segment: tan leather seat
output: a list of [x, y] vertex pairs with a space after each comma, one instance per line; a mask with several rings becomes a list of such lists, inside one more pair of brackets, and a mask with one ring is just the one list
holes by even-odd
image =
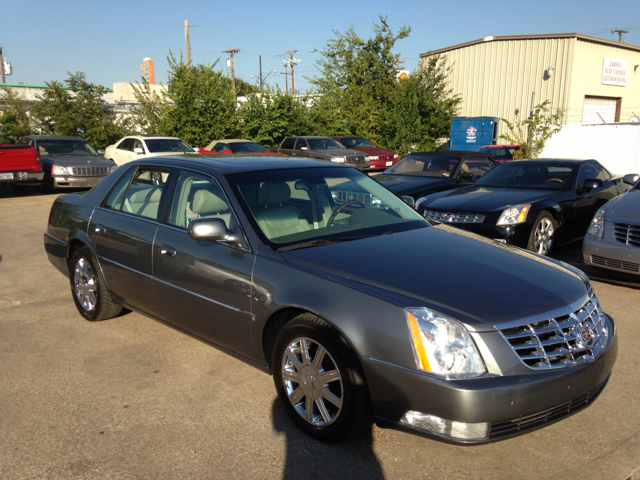
[[220, 218], [224, 220], [227, 228], [230, 228], [231, 213], [228, 205], [226, 201], [208, 190], [199, 190], [194, 193], [193, 205], [190, 207], [192, 212], [198, 216], [195, 218]]
[[254, 216], [263, 232], [269, 239], [306, 231], [311, 229], [310, 224], [305, 220], [300, 211], [291, 205], [287, 205], [291, 196], [291, 190], [288, 184], [284, 182], [266, 182], [260, 188], [258, 198], [258, 205], [264, 209]]

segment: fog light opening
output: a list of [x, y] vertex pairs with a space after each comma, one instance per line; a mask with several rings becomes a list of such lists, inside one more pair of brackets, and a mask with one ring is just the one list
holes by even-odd
[[447, 420], [436, 416], [414, 411], [407, 411], [400, 420], [400, 423], [410, 426], [416, 429], [440, 436], [462, 440], [481, 440], [488, 439], [490, 427], [488, 422], [478, 423], [470, 423]]

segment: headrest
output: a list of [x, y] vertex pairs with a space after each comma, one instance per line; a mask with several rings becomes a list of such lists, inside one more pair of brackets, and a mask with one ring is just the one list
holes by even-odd
[[291, 195], [291, 191], [289, 185], [284, 182], [265, 182], [260, 188], [258, 199], [258, 203], [262, 205], [277, 204], [289, 202]]
[[228, 204], [221, 198], [207, 190], [198, 190], [194, 196], [193, 204], [191, 208], [193, 212], [198, 214], [216, 212], [223, 212], [228, 210]]

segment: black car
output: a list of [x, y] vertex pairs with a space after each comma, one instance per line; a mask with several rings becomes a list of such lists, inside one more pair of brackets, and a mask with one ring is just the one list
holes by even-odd
[[[590, 405], [606, 386], [617, 355], [617, 340], [613, 320], [603, 312], [586, 275], [572, 267], [447, 226], [432, 227], [414, 210], [368, 176], [353, 168], [316, 161], [253, 156], [226, 158], [147, 158], [123, 165], [86, 194], [60, 195], [52, 206], [44, 242], [50, 262], [70, 279], [71, 295], [80, 314], [87, 320], [103, 320], [119, 315], [124, 307], [163, 321], [200, 338], [273, 375], [275, 388], [287, 414], [304, 432], [322, 441], [335, 441], [357, 433], [371, 422], [458, 443], [480, 443], [508, 438], [553, 423]], [[330, 188], [357, 186], [380, 201], [375, 207], [335, 201]]]
[[409, 154], [396, 164], [374, 178], [380, 183], [398, 196], [409, 196], [416, 200], [420, 197], [444, 190], [449, 190], [472, 184], [476, 180], [494, 168], [498, 165], [490, 156], [474, 152], [452, 151], [445, 152], [418, 152]]
[[41, 184], [42, 188], [46, 193], [58, 189], [92, 187], [117, 167], [115, 162], [100, 155], [87, 141], [77, 137], [70, 137], [50, 135], [30, 135], [21, 138], [17, 144], [33, 146], [41, 154], [44, 177]]
[[630, 187], [622, 182], [622, 177], [616, 177], [595, 160], [529, 159], [503, 163], [476, 182], [473, 186], [423, 197], [416, 202], [416, 209], [429, 220], [447, 223], [513, 245], [528, 249], [546, 256], [554, 246], [583, 238], [595, 212], [609, 200], [627, 191]]

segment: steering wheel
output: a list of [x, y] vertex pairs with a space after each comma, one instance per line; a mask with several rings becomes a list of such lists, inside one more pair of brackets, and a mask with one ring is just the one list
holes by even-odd
[[180, 148], [178, 147], [174, 147], [171, 149], [171, 153], [172, 152], [180, 151]]
[[557, 182], [563, 183], [563, 181], [562, 179], [554, 178], [550, 178], [552, 179], [549, 179], [544, 183]]
[[349, 200], [340, 205], [336, 210], [332, 213], [327, 222], [327, 226], [333, 225], [332, 224], [338, 214], [348, 206], [353, 204], [357, 204], [363, 208], [365, 208], [366, 207], [364, 203], [360, 201], [356, 200]]

